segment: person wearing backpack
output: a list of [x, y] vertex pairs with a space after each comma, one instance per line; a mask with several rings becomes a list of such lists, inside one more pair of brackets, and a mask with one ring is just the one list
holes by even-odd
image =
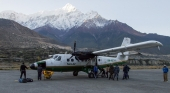
[[165, 64], [163, 68], [162, 67], [163, 73], [164, 82], [167, 82], [168, 80], [168, 68]]

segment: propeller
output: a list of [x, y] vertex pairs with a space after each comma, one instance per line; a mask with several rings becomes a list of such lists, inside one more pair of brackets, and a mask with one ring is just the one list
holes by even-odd
[[71, 59], [74, 55], [75, 57], [75, 59], [79, 61], [80, 60], [87, 60], [91, 58], [94, 58], [96, 55], [91, 52], [87, 52], [79, 51], [76, 52], [76, 42], [75, 40], [74, 45], [73, 52], [70, 58], [68, 59]]
[[75, 57], [75, 59], [79, 61], [79, 59], [76, 55], [75, 48], [76, 50], [76, 41], [74, 41], [74, 46], [73, 50], [74, 48], [72, 55], [69, 59], [71, 59], [74, 55]]

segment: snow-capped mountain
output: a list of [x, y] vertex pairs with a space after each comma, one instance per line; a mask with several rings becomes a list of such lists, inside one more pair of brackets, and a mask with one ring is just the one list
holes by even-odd
[[[4, 11], [0, 13], [0, 18], [3, 18], [13, 20], [21, 24], [22, 25], [27, 27], [31, 29], [34, 29], [48, 25], [48, 26], [59, 29], [60, 30], [68, 31], [70, 29], [74, 27], [78, 27], [84, 24], [84, 26], [89, 27], [94, 26], [99, 27], [103, 27], [103, 26], [108, 24], [112, 21], [108, 21], [108, 20], [101, 17], [97, 12], [93, 11], [89, 12], [90, 13], [85, 13], [85, 14], [81, 12], [72, 5], [71, 4], [67, 4], [63, 7], [52, 11], [41, 11], [34, 14], [28, 15], [23, 14], [12, 11]], [[90, 20], [90, 24], [86, 24], [86, 25], [83, 23], [89, 22]]]
[[[170, 37], [161, 36], [154, 34], [148, 34], [137, 31], [128, 25], [124, 23], [120, 22], [116, 20], [108, 20], [100, 16], [97, 12], [93, 11], [92, 11], [88, 13], [83, 13], [70, 4], [66, 4], [64, 7], [51, 11], [41, 11], [34, 14], [27, 15], [20, 13], [19, 13], [12, 11], [4, 11], [0, 13], [0, 18], [10, 19], [15, 21], [22, 25], [27, 27], [46, 37], [47, 37], [51, 38], [68, 45], [72, 47], [75, 39], [79, 48], [101, 49], [102, 49], [120, 46], [122, 41], [124, 37], [129, 37], [132, 39], [132, 43], [140, 42], [148, 40], [157, 40], [163, 43], [164, 47], [164, 48], [161, 49], [162, 53], [169, 53], [170, 49], [169, 47], [170, 43], [166, 41], [170, 41]], [[4, 30], [17, 31], [15, 32], [20, 31], [20, 33], [24, 32], [26, 30], [23, 30], [19, 29], [14, 26], [16, 28], [7, 29], [9, 25], [7, 25], [7, 26], [2, 32], [2, 36], [5, 36]], [[25, 39], [21, 39], [20, 37], [14, 37], [17, 46], [19, 45], [18, 40], [32, 41], [34, 39], [27, 39], [27, 35], [26, 37], [22, 37]], [[160, 53], [160, 50], [159, 52], [155, 50], [151, 50], [149, 51], [153, 53]], [[10, 40], [9, 42], [11, 42], [11, 33], [10, 35], [7, 34], [8, 37], [9, 35]], [[1, 24], [5, 24], [3, 23], [1, 22]], [[31, 42], [30, 45], [32, 44]]]

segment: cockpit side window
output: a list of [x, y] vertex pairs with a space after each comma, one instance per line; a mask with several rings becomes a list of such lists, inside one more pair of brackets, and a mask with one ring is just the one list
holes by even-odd
[[60, 61], [61, 60], [61, 56], [60, 55], [57, 59], [57, 61]]
[[53, 57], [55, 58], [53, 59], [55, 59], [59, 56], [57, 55]]

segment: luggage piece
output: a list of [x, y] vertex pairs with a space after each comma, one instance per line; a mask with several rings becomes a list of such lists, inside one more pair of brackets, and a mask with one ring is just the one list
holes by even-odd
[[24, 79], [20, 78], [19, 81], [19, 83], [27, 83], [27, 79], [22, 78]]
[[33, 79], [29, 78], [27, 78], [27, 82], [33, 82]]
[[22, 81], [22, 83], [27, 83], [27, 79], [24, 78]]
[[21, 82], [22, 84], [22, 78], [21, 78], [18, 80], [20, 84]]

